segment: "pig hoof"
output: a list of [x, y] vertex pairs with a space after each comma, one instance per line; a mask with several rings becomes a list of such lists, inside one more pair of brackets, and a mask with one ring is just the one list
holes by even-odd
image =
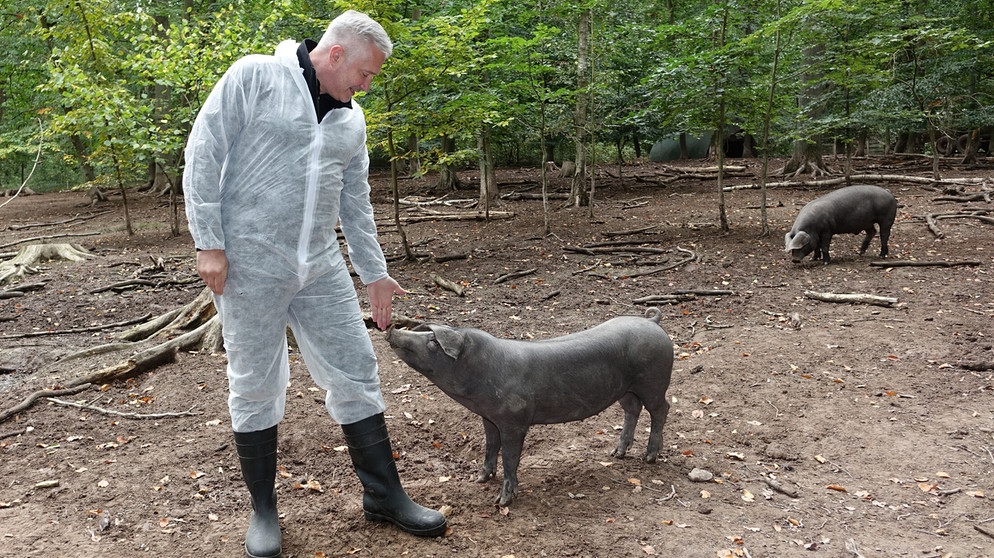
[[490, 478], [494, 477], [494, 472], [489, 472], [485, 471], [480, 473], [476, 480], [477, 483], [483, 483], [487, 482]]

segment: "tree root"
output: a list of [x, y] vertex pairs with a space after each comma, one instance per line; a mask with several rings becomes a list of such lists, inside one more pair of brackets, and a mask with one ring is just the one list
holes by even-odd
[[63, 389], [46, 389], [37, 391], [31, 394], [23, 401], [19, 404], [4, 411], [0, 412], [0, 424], [18, 413], [31, 407], [37, 399], [44, 397], [50, 397], [66, 395], [70, 395], [81, 392], [90, 387], [90, 384], [81, 384], [74, 387]]
[[20, 278], [26, 274], [36, 272], [36, 268], [42, 261], [55, 260], [65, 260], [79, 262], [93, 257], [90, 253], [75, 245], [61, 243], [63, 244], [36, 244], [23, 247], [13, 259], [0, 263], [0, 285], [15, 277]]

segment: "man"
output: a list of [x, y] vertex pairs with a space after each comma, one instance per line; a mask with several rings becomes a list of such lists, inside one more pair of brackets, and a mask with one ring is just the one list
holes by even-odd
[[373, 320], [381, 330], [390, 324], [393, 294], [406, 293], [388, 273], [382, 250], [378, 244], [369, 193], [364, 112], [352, 99], [354, 92], [367, 90], [393, 48], [384, 28], [367, 16], [351, 9], [333, 20], [318, 43], [283, 41], [272, 56], [250, 55], [234, 63], [216, 85], [195, 121], [187, 146], [184, 187], [189, 226], [197, 250], [197, 271], [211, 290], [221, 321], [228, 360], [229, 408], [241, 469], [254, 505], [244, 547], [250, 557], [280, 556], [281, 544], [275, 492], [277, 425], [283, 417], [289, 373], [286, 327], [289, 323], [311, 376], [327, 392], [326, 406], [332, 418], [342, 426], [354, 467], [364, 487], [363, 508], [366, 519], [390, 522], [419, 537], [445, 534], [446, 517], [412, 502], [401, 486], [383, 416], [385, 404], [380, 390], [376, 358], [362, 317], [357, 295], [337, 240], [336, 223], [340, 221], [352, 265], [367, 288]]

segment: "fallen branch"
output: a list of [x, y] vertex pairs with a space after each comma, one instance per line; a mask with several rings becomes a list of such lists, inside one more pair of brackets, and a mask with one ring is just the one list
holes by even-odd
[[613, 245], [616, 246], [628, 246], [628, 248], [612, 248], [610, 243], [601, 243], [601, 245], [593, 245], [577, 247], [573, 246], [566, 246], [562, 249], [569, 252], [579, 253], [587, 255], [609, 254], [644, 253], [661, 254], [665, 254], [670, 251], [660, 248], [637, 246], [629, 246], [632, 243], [621, 242]]
[[50, 397], [76, 394], [90, 387], [92, 385], [88, 383], [81, 384], [67, 388], [50, 390], [51, 389], [40, 390], [32, 393], [19, 404], [4, 411], [0, 412], [0, 424], [12, 416], [31, 407], [37, 399], [44, 397]]
[[[822, 180], [804, 181], [787, 181], [767, 183], [766, 188], [785, 187], [813, 187], [839, 185], [849, 182], [906, 182], [930, 185], [946, 185], [955, 186], [967, 184], [981, 184], [985, 179], [979, 178], [973, 179], [969, 178], [951, 179], [946, 180], [923, 177], [903, 175], [873, 174], [861, 174], [848, 177], [840, 177]], [[759, 184], [746, 184], [742, 185], [724, 187], [723, 191], [730, 191], [761, 188]]]
[[977, 525], [974, 525], [974, 529], [981, 533], [982, 534], [993, 539], [994, 539], [994, 532], [985, 529]]
[[841, 303], [850, 303], [867, 304], [887, 307], [891, 307], [898, 302], [898, 299], [893, 297], [885, 297], [867, 294], [853, 293], [846, 293], [842, 294], [834, 293], [821, 293], [813, 291], [805, 291], [803, 295], [813, 299], [826, 302]]
[[783, 494], [795, 499], [800, 497], [797, 491], [791, 488], [785, 486], [776, 480], [765, 476], [762, 476], [763, 481], [771, 488]]
[[689, 294], [664, 294], [662, 295], [651, 295], [635, 299], [632, 302], [636, 304], [649, 304], [658, 303], [675, 304], [697, 299], [695, 295]]
[[675, 250], [689, 254], [689, 256], [671, 264], [661, 266], [640, 272], [616, 276], [606, 276], [606, 278], [613, 279], [619, 279], [637, 277], [649, 275], [673, 269], [690, 262], [696, 260], [697, 256], [693, 251], [677, 247]]
[[499, 284], [505, 282], [509, 280], [518, 278], [530, 275], [536, 272], [538, 268], [529, 268], [531, 269], [517, 271], [506, 274], [499, 277], [494, 280], [494, 284]]
[[625, 230], [619, 231], [609, 231], [602, 234], [607, 237], [623, 236], [637, 234], [649, 231], [658, 227], [658, 225], [653, 225], [645, 227], [636, 229]]
[[176, 412], [169, 412], [148, 414], [144, 414], [111, 410], [91, 405], [61, 400], [54, 397], [46, 397], [47, 400], [57, 404], [77, 408], [95, 411], [102, 414], [134, 419], [152, 419], [173, 418], [189, 416], [196, 416], [202, 413], [192, 413], [193, 407], [188, 411]]
[[[401, 224], [405, 224], [435, 221], [481, 221], [503, 219], [508, 219], [516, 216], [515, 212], [501, 211], [490, 211], [489, 214], [482, 212], [443, 214], [411, 215], [401, 216], [399, 220]], [[384, 227], [396, 224], [392, 218], [382, 222]], [[377, 227], [380, 228], [380, 222], [377, 222]]]
[[43, 336], [82, 333], [105, 330], [123, 326], [130, 325], [148, 320], [151, 314], [147, 314], [142, 317], [109, 324], [62, 330], [37, 331], [18, 334], [9, 334], [0, 336], [0, 339], [10, 339], [34, 337]]
[[63, 225], [81, 221], [89, 220], [106, 214], [111, 212], [111, 210], [107, 210], [85, 216], [76, 215], [70, 218], [58, 221], [35, 223], [29, 223], [18, 225], [13, 224], [8, 227], [11, 230], [19, 230], [31, 228], [54, 226]]
[[953, 261], [924, 261], [902, 260], [895, 260], [891, 261], [873, 261], [868, 264], [872, 267], [900, 267], [904, 266], [921, 267], [944, 267], [967, 266], [977, 266], [982, 265], [980, 261], [973, 260]]
[[458, 253], [456, 254], [451, 254], [436, 256], [431, 259], [436, 263], [444, 263], [450, 261], [461, 260], [470, 258], [468, 253]]
[[2, 249], [28, 242], [32, 242], [40, 240], [48, 240], [58, 238], [92, 236], [102, 234], [99, 232], [89, 232], [85, 233], [67, 233], [35, 237], [27, 238], [1, 245], [0, 244], [0, 249]]
[[433, 275], [432, 277], [435, 284], [443, 288], [452, 292], [461, 297], [464, 296], [464, 288], [456, 283], [445, 279], [438, 275]]
[[46, 285], [46, 283], [23, 283], [9, 289], [0, 292], [0, 299], [5, 299], [21, 297], [27, 292], [42, 290]]

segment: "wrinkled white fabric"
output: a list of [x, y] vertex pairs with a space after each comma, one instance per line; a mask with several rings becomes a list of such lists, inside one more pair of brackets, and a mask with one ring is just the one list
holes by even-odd
[[335, 229], [340, 217], [352, 265], [365, 285], [387, 277], [385, 258], [377, 240], [369, 194], [365, 120], [357, 101], [351, 109], [332, 110], [319, 122], [296, 56], [296, 42], [284, 41], [273, 56], [253, 55], [238, 60], [217, 83], [198, 115], [188, 140], [183, 184], [189, 227], [197, 249], [223, 249], [230, 264], [223, 294], [215, 296], [228, 358], [229, 402], [233, 429], [238, 432], [258, 431], [276, 425], [283, 417], [289, 372], [286, 327], [289, 323], [308, 369], [317, 384], [328, 391], [326, 406], [333, 419], [341, 424], [356, 422], [386, 409], [380, 390], [375, 355], [362, 318], [354, 283], [349, 275]]

